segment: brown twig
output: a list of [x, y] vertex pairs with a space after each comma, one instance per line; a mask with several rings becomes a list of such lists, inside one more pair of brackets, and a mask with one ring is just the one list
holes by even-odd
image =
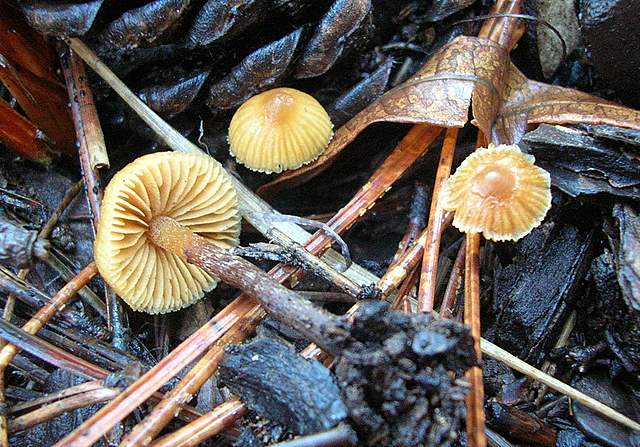
[[60, 415], [84, 407], [101, 403], [112, 399], [121, 391], [114, 388], [101, 387], [81, 393], [75, 394], [43, 406], [33, 411], [18, 417], [9, 421], [8, 426], [9, 432], [13, 433], [25, 430], [34, 426], [40, 424]]
[[88, 81], [84, 65], [81, 59], [77, 56], [65, 45], [59, 45], [59, 55], [69, 97], [75, 130], [80, 152], [86, 152], [87, 166], [82, 167], [93, 170], [109, 167], [109, 159], [102, 130], [95, 105], [92, 90]]
[[64, 399], [71, 396], [95, 390], [103, 387], [102, 382], [98, 380], [87, 382], [61, 390], [44, 395], [41, 397], [16, 404], [8, 408], [7, 413], [9, 415], [13, 415], [25, 412], [41, 406], [49, 404], [55, 401]]
[[521, 410], [496, 401], [490, 401], [487, 405], [492, 427], [499, 432], [508, 434], [509, 438], [529, 445], [533, 445], [541, 447], [555, 447], [557, 440], [557, 429], [541, 420], [535, 416]]
[[286, 441], [271, 445], [270, 447], [327, 447], [354, 446], [357, 442], [357, 437], [352, 428], [347, 425], [342, 424], [335, 428], [318, 433], [299, 437], [289, 441]]
[[[387, 297], [407, 276], [422, 259], [428, 234], [425, 228], [413, 245], [409, 247], [385, 273], [378, 281], [376, 285], [383, 297]], [[443, 231], [450, 225], [453, 220], [453, 214], [449, 212], [444, 214], [441, 229]]]
[[403, 312], [408, 313], [412, 313], [411, 302], [409, 298], [409, 294], [415, 285], [419, 278], [420, 268], [418, 263], [412, 270], [405, 280], [403, 281], [401, 286], [396, 296], [394, 301], [391, 305], [392, 309], [402, 309]]
[[440, 308], [440, 317], [444, 319], [451, 319], [456, 306], [458, 290], [461, 284], [462, 274], [464, 268], [466, 248], [465, 244], [461, 244], [452, 267], [450, 275]]
[[458, 128], [449, 128], [446, 133], [442, 147], [441, 154], [433, 189], [432, 198], [427, 229], [427, 240], [424, 251], [418, 296], [418, 312], [432, 312], [434, 307], [436, 290], [436, 282], [442, 230], [442, 220], [445, 213], [440, 199], [442, 190], [450, 174], [458, 133]]
[[[465, 280], [464, 323], [470, 327], [470, 333], [474, 342], [474, 351], [478, 361], [481, 361], [480, 339], [481, 335], [480, 326], [480, 304], [479, 257], [480, 235], [475, 233], [466, 234]], [[467, 378], [471, 386], [471, 391], [466, 398], [467, 414], [467, 436], [469, 445], [473, 447], [486, 447], [486, 442], [484, 416], [484, 390], [481, 366], [474, 366], [467, 373]]]
[[[61, 44], [59, 48], [59, 57], [66, 84], [78, 146], [78, 154], [85, 185], [86, 194], [92, 216], [92, 222], [95, 233], [100, 216], [100, 205], [102, 200], [103, 190], [99, 168], [109, 168], [109, 159], [91, 88], [89, 84], [83, 62], [71, 49]], [[127, 349], [125, 330], [124, 315], [118, 299], [109, 286], [105, 285], [104, 293], [106, 305], [108, 326], [112, 333], [112, 343], [114, 347], [123, 350]]]
[[287, 252], [291, 253], [303, 263], [305, 268], [327, 281], [344, 292], [354, 297], [358, 297], [362, 289], [359, 285], [349, 278], [333, 269], [325, 262], [312, 254], [301, 245], [293, 241], [277, 229], [274, 229], [270, 234], [270, 238], [279, 245]]
[[220, 405], [210, 412], [182, 428], [162, 437], [152, 444], [152, 447], [194, 447], [198, 445], [202, 442], [219, 433], [232, 423], [247, 413], [248, 411], [237, 398], [235, 398]]
[[39, 338], [4, 320], [0, 319], [0, 337], [9, 343], [18, 346], [23, 350], [35, 356], [52, 365], [75, 373], [83, 377], [91, 378], [107, 376], [108, 372], [102, 368], [63, 350]]
[[401, 257], [416, 241], [425, 227], [427, 213], [426, 204], [427, 206], [428, 192], [426, 186], [422, 183], [416, 182], [415, 191], [411, 203], [409, 214], [409, 222], [401, 240], [398, 245], [398, 248], [388, 268], [392, 269], [400, 259]]
[[[76, 273], [62, 261], [62, 259], [57, 255], [55, 250], [51, 250], [47, 258], [44, 262], [58, 274], [63, 281], [69, 281], [74, 277]], [[104, 302], [100, 299], [96, 293], [87, 286], [86, 286], [78, 291], [78, 294], [84, 302], [91, 306], [101, 317], [106, 318], [106, 308]]]

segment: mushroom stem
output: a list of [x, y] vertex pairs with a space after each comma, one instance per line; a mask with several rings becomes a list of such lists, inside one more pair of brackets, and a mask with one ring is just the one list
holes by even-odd
[[331, 314], [316, 306], [295, 292], [283, 286], [257, 267], [244, 259], [216, 246], [170, 217], [161, 216], [153, 219], [149, 227], [149, 235], [152, 242], [170, 252], [201, 268], [222, 281], [245, 292], [260, 303], [271, 316], [295, 328], [324, 349], [333, 354], [339, 353], [344, 342], [349, 335], [348, 322]]

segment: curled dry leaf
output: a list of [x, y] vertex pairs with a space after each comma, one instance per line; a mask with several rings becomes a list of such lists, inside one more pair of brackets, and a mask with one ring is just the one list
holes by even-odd
[[354, 86], [334, 102], [330, 108], [329, 113], [335, 126], [340, 126], [381, 96], [386, 89], [393, 64], [393, 59], [389, 59], [371, 74]]
[[103, 0], [98, 0], [81, 3], [61, 2], [46, 0], [23, 0], [18, 3], [29, 24], [35, 29], [43, 34], [52, 35], [61, 38], [65, 38], [71, 36], [79, 36], [85, 34], [92, 26], [96, 16], [102, 5]]
[[265, 90], [282, 79], [290, 65], [296, 50], [302, 31], [299, 29], [268, 45], [253, 52], [232, 69], [230, 73], [210, 88], [207, 103], [213, 110], [225, 110], [234, 108], [255, 94]]
[[468, 108], [472, 98], [474, 122], [486, 135], [491, 135], [494, 143], [514, 144], [520, 141], [529, 124], [550, 123], [571, 123], [608, 124], [640, 130], [640, 112], [612, 103], [582, 92], [529, 80], [511, 63], [504, 48], [490, 40], [466, 36], [460, 36], [442, 48], [410, 79], [388, 92], [337, 130], [334, 138], [324, 154], [313, 163], [285, 174], [260, 188], [260, 194], [267, 194], [285, 185], [297, 185], [314, 177], [329, 167], [338, 154], [368, 125], [378, 121], [413, 123], [424, 123], [445, 127], [462, 127], [467, 121]]
[[187, 44], [192, 47], [199, 46], [205, 46], [222, 39], [233, 37], [258, 21], [266, 10], [266, 4], [265, 0], [208, 0], [199, 11], [187, 36]]
[[321, 75], [328, 71], [342, 54], [349, 37], [361, 26], [371, 9], [371, 0], [337, 0], [322, 19], [305, 49], [295, 74], [295, 78], [308, 78]]
[[110, 23], [103, 33], [102, 40], [113, 47], [124, 48], [135, 48], [143, 44], [152, 43], [176, 25], [182, 14], [189, 5], [190, 0], [157, 0], [126, 12], [117, 19]]
[[516, 142], [520, 141], [526, 130], [528, 124], [546, 123], [551, 124], [608, 124], [625, 128], [640, 129], [640, 112], [579, 91], [529, 80], [512, 64], [502, 97], [502, 106], [494, 121], [493, 140]]
[[195, 98], [209, 75], [209, 71], [196, 71], [189, 75], [181, 77], [170, 83], [148, 87], [143, 89], [138, 92], [138, 96], [155, 111], [163, 115], [171, 117], [184, 111]]

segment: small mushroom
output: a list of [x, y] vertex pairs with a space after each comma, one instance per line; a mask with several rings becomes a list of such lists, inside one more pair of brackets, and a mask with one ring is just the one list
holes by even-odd
[[277, 88], [253, 96], [238, 108], [231, 121], [228, 138], [232, 155], [242, 164], [252, 170], [267, 173], [277, 173], [290, 169], [295, 169], [316, 159], [326, 148], [333, 134], [333, 126], [325, 109], [311, 96], [303, 92], [289, 88]]
[[447, 182], [443, 191], [443, 206], [445, 210], [455, 211], [453, 225], [461, 231], [467, 233], [483, 233], [485, 238], [496, 241], [517, 240], [528, 234], [541, 223], [551, 205], [550, 176], [548, 172], [534, 165], [534, 156], [522, 153], [517, 145], [490, 145], [487, 149], [481, 148], [466, 158]]
[[221, 167], [208, 156], [195, 154], [160, 152], [138, 158], [116, 174], [105, 190], [101, 215], [94, 250], [95, 261], [102, 277], [134, 310], [155, 314], [174, 311], [190, 305], [216, 286], [217, 280], [208, 273], [154, 243], [150, 229], [159, 217], [169, 217], [218, 247], [229, 248], [238, 244], [240, 225], [236, 193], [231, 180]]

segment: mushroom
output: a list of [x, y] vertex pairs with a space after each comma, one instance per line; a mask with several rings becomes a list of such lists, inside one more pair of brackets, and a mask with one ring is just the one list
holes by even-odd
[[488, 148], [480, 148], [464, 160], [453, 175], [448, 179], [443, 192], [443, 206], [445, 210], [455, 211], [453, 225], [461, 231], [468, 233], [482, 233], [485, 238], [496, 241], [517, 240], [528, 234], [541, 223], [551, 205], [550, 176], [548, 172], [534, 165], [534, 156], [522, 153], [517, 145], [503, 145], [495, 146], [490, 144]]
[[196, 154], [161, 152], [141, 157], [128, 165], [114, 176], [105, 191], [94, 251], [95, 260], [102, 278], [135, 310], [154, 314], [174, 311], [190, 305], [216, 286], [217, 280], [208, 273], [155, 244], [150, 231], [156, 219], [162, 216], [170, 217], [219, 248], [234, 247], [239, 242], [240, 223], [236, 194], [231, 180], [221, 167], [208, 156]]
[[241, 105], [235, 113], [230, 123], [228, 139], [231, 153], [240, 163], [252, 170], [267, 173], [278, 173], [284, 170], [295, 169], [316, 159], [326, 148], [333, 134], [333, 126], [327, 113], [318, 101], [306, 93], [290, 88], [276, 88], [254, 96]]

